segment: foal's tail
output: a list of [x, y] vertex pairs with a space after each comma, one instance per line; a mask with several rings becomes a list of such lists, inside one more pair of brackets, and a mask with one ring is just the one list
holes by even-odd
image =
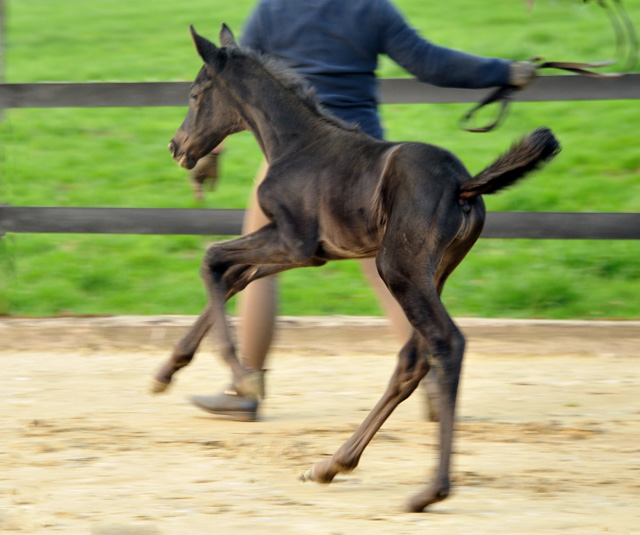
[[561, 148], [559, 142], [548, 128], [543, 127], [537, 129], [514, 146], [492, 164], [470, 180], [460, 186], [460, 199], [469, 199], [480, 195], [493, 193], [512, 184], [558, 154]]

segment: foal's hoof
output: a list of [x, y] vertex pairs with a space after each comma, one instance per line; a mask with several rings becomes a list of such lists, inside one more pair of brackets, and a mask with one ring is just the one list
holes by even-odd
[[448, 489], [436, 489], [432, 487], [414, 496], [407, 502], [406, 507], [407, 512], [422, 512], [427, 507], [432, 504], [446, 499], [449, 494]]
[[313, 467], [305, 473], [300, 475], [298, 479], [303, 482], [313, 482], [323, 484], [327, 484], [332, 483], [333, 477], [329, 478], [324, 478], [314, 474], [314, 469]]
[[312, 469], [309, 469], [307, 472], [298, 476], [298, 479], [303, 482], [314, 481], [313, 478], [312, 473]]
[[407, 512], [418, 513], [423, 512], [427, 505], [425, 504], [423, 499], [419, 496], [413, 496], [407, 503], [405, 508]]
[[333, 463], [331, 459], [329, 459], [315, 465], [304, 474], [298, 477], [302, 482], [311, 481], [318, 483], [325, 484], [331, 483], [337, 474], [343, 471], [340, 466]]
[[152, 394], [156, 394], [164, 392], [169, 388], [170, 382], [166, 382], [160, 381], [157, 379], [152, 379], [150, 386], [150, 391]]

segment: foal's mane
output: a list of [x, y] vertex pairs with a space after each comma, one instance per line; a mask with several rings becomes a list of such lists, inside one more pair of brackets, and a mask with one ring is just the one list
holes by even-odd
[[359, 126], [342, 120], [324, 108], [318, 100], [315, 90], [302, 76], [287, 66], [281, 61], [267, 54], [261, 54], [249, 49], [241, 47], [232, 47], [227, 49], [230, 57], [245, 56], [255, 60], [274, 78], [281, 83], [284, 88], [292, 93], [316, 116], [326, 122], [333, 125], [346, 130], [356, 132], [361, 132]]

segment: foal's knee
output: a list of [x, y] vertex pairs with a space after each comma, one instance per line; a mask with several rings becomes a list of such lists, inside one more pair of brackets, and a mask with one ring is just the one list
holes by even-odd
[[208, 281], [217, 274], [220, 279], [228, 267], [228, 264], [224, 262], [221, 256], [221, 252], [216, 245], [213, 245], [208, 248], [203, 258], [200, 268], [200, 275], [203, 280]]

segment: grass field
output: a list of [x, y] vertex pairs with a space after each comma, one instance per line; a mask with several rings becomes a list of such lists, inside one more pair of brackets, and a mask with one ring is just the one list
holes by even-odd
[[[184, 108], [76, 109], [7, 109], [1, 125], [0, 203], [39, 206], [196, 207], [185, 174], [172, 161], [165, 147], [184, 116]], [[240, 36], [243, 22], [254, 1], [191, 0], [187, 3], [144, 0], [5, 0], [4, 79], [9, 82], [191, 80], [201, 65], [186, 31], [189, 23], [216, 41], [220, 23], [225, 20]], [[549, 167], [508, 192], [486, 199], [489, 210], [638, 212], [640, 208], [640, 101], [523, 103], [515, 105], [503, 127], [490, 134], [469, 134], [456, 127], [466, 105], [389, 105], [381, 107], [389, 139], [432, 142], [453, 150], [476, 173], [525, 132], [543, 124], [553, 128], [565, 150]], [[16, 315], [198, 313], [206, 298], [197, 273], [205, 246], [217, 237], [155, 236], [17, 235], [5, 236], [0, 243], [0, 311]], [[640, 242], [481, 240], [449, 281], [443, 299], [456, 316], [568, 318], [640, 318]], [[577, 0], [537, 0], [532, 12], [514, 0], [429, 2], [418, 0], [397, 0], [397, 4], [423, 35], [440, 44], [481, 54], [522, 60], [533, 56], [576, 61], [608, 59], [614, 52], [613, 36], [605, 15], [595, 2], [585, 4]], [[281, 314], [379, 314], [376, 301], [354, 262], [339, 262], [322, 268], [292, 271], [281, 276]], [[204, 208], [243, 208], [261, 157], [254, 139], [245, 132], [229, 139], [218, 190], [207, 195]], [[383, 57], [378, 73], [384, 77], [407, 76], [401, 69]], [[640, 23], [640, 3], [625, 2], [635, 24]]]

